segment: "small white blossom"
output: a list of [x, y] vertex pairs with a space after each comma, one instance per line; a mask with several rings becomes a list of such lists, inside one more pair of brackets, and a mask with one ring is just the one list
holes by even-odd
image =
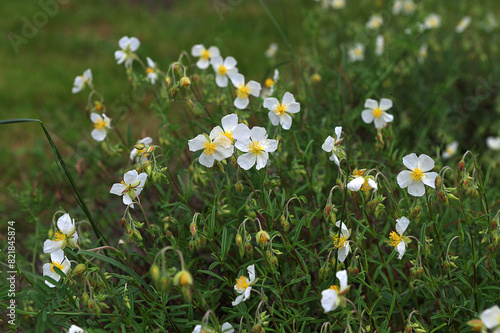
[[230, 77], [232, 83], [236, 88], [236, 98], [234, 102], [235, 107], [239, 109], [244, 109], [248, 106], [249, 102], [248, 95], [252, 95], [258, 97], [260, 93], [261, 87], [260, 83], [256, 82], [252, 80], [245, 84], [245, 79], [243, 75], [238, 73]]
[[247, 125], [243, 123], [238, 123], [238, 116], [235, 114], [231, 114], [224, 116], [221, 120], [222, 128], [223, 132], [220, 134], [226, 136], [231, 142], [233, 145], [235, 141], [244, 140], [250, 138], [251, 132]]
[[351, 62], [360, 61], [364, 60], [364, 53], [365, 47], [364, 45], [360, 43], [356, 43], [355, 45], [348, 50], [348, 55], [350, 63]]
[[270, 44], [268, 48], [265, 52], [265, 56], [268, 58], [273, 58], [278, 50], [278, 44], [274, 42]]
[[341, 126], [337, 126], [336, 128], [335, 126], [335, 138], [328, 136], [322, 146], [322, 149], [327, 152], [332, 152], [332, 154], [329, 159], [337, 164], [337, 166], [340, 166], [340, 162], [344, 157], [345, 153], [341, 147], [340, 146], [343, 140], [341, 137], [342, 128]]
[[44, 242], [43, 253], [51, 253], [63, 249], [68, 245], [73, 248], [77, 248], [78, 234], [76, 228], [74, 219], [71, 219], [70, 214], [66, 213], [59, 218], [57, 222], [57, 229], [58, 229], [55, 233], [53, 240], [47, 240]]
[[123, 196], [123, 203], [128, 206], [129, 204], [131, 208], [134, 208], [133, 202], [142, 191], [147, 178], [147, 174], [145, 173], [138, 174], [137, 170], [132, 170], [125, 173], [123, 178], [124, 180], [120, 183], [116, 183], [111, 187], [110, 193], [120, 196]]
[[336, 222], [336, 226], [340, 228], [340, 233], [336, 232], [333, 236], [334, 245], [338, 250], [337, 257], [340, 262], [344, 262], [346, 258], [350, 251], [350, 246], [348, 240], [350, 236], [350, 231], [344, 223], [339, 220]]
[[329, 312], [335, 310], [343, 301], [343, 295], [347, 292], [349, 288], [348, 283], [347, 270], [337, 271], [336, 276], [339, 280], [340, 287], [335, 285], [330, 286], [330, 288], [322, 291], [321, 304], [325, 312]]
[[379, 129], [385, 127], [388, 122], [392, 122], [394, 117], [390, 114], [386, 113], [386, 111], [393, 107], [393, 102], [389, 99], [383, 98], [380, 100], [380, 104], [376, 101], [372, 99], [367, 99], [364, 106], [366, 108], [361, 115], [364, 122], [368, 124], [369, 123], [374, 122], [376, 128]]
[[93, 139], [99, 142], [104, 140], [107, 134], [107, 132], [111, 127], [110, 123], [112, 119], [108, 118], [105, 114], [102, 114], [102, 117], [96, 113], [92, 113], [90, 118], [91, 120], [94, 124], [94, 128], [91, 133], [91, 135]]
[[148, 80], [154, 85], [158, 77], [158, 70], [156, 64], [151, 58], [147, 57], [147, 60], [148, 66], [146, 70]]
[[281, 103], [275, 98], [273, 97], [265, 99], [263, 106], [269, 110], [270, 110], [268, 114], [271, 123], [275, 126], [281, 125], [283, 129], [287, 130], [291, 128], [292, 122], [292, 118], [289, 114], [296, 113], [300, 111], [300, 104], [295, 101], [293, 94], [286, 92], [284, 95]]
[[405, 170], [400, 172], [397, 177], [397, 182], [401, 188], [408, 188], [408, 193], [413, 196], [420, 197], [425, 194], [425, 188], [424, 184], [432, 188], [435, 188], [435, 180], [438, 175], [436, 172], [426, 172], [434, 169], [434, 161], [427, 154], [421, 154], [419, 157], [414, 153], [404, 156], [403, 159], [403, 164], [410, 170]]
[[92, 78], [93, 80], [91, 69], [87, 69], [81, 76], [77, 76], [74, 81], [72, 92], [73, 94], [77, 93], [81, 91], [85, 88], [86, 85], [90, 85], [92, 82]]
[[375, 53], [377, 56], [381, 56], [383, 54], [384, 50], [384, 41], [385, 41], [383, 36], [382, 35], [378, 35], [376, 38], [376, 46]]
[[215, 160], [220, 161], [232, 155], [234, 150], [231, 140], [225, 135], [223, 129], [219, 126], [217, 126], [211, 131], [209, 136], [201, 134], [188, 141], [189, 150], [193, 152], [200, 150], [204, 150], [200, 156], [199, 162], [206, 167], [212, 167]]
[[[218, 332], [211, 328], [210, 328], [205, 325], [196, 325], [192, 333], [213, 333]], [[234, 331], [234, 329], [231, 324], [227, 323], [223, 323], [225, 324], [222, 324], [221, 329], [222, 333], [233, 333]]]
[[443, 153], [443, 158], [446, 159], [450, 158], [452, 156], [456, 153], [458, 146], [458, 142], [456, 141], [454, 141], [447, 145], [447, 146], [444, 152]]
[[362, 170], [355, 169], [353, 172], [353, 178], [347, 185], [348, 189], [351, 191], [358, 191], [360, 190], [365, 191], [369, 191], [373, 189], [377, 190], [377, 184], [374, 180], [372, 176], [365, 176], [365, 169], [360, 169]]
[[[63, 250], [58, 250], [51, 253], [51, 262], [43, 265], [43, 275], [51, 278], [56, 281], [59, 281], [61, 277], [55, 270], [54, 267], [56, 267], [62, 271], [65, 275], [68, 272], [71, 266], [70, 261], [66, 257]], [[52, 288], [56, 286], [47, 280], [46, 279], [45, 283]]]
[[401, 260], [406, 251], [406, 244], [410, 242], [409, 238], [403, 235], [407, 228], [409, 224], [409, 219], [404, 216], [396, 220], [396, 229], [397, 233], [393, 231], [390, 234], [390, 243], [395, 249], [399, 254], [398, 259]]
[[471, 17], [469, 16], [465, 16], [465, 17], [461, 19], [461, 20], [458, 24], [455, 29], [456, 33], [462, 33], [469, 25], [471, 21]]
[[134, 52], [138, 49], [140, 45], [140, 41], [136, 37], [132, 37], [124, 36], [119, 41], [119, 46], [122, 50], [115, 51], [114, 55], [118, 65], [125, 62], [125, 67], [128, 68], [131, 66], [134, 56]]
[[191, 54], [195, 57], [199, 57], [199, 59], [196, 64], [198, 68], [203, 69], [209, 68], [208, 67], [210, 63], [210, 59], [216, 57], [220, 56], [220, 52], [218, 48], [214, 46], [210, 46], [207, 50], [203, 44], [197, 44], [192, 47]]
[[441, 17], [438, 15], [434, 13], [431, 13], [425, 18], [423, 26], [424, 29], [434, 29], [440, 27], [441, 23]]
[[69, 329], [68, 333], [85, 333], [85, 330], [80, 327], [76, 325], [72, 325]]
[[383, 24], [383, 19], [381, 15], [377, 14], [373, 15], [372, 15], [366, 25], [367, 28], [370, 29], [375, 30], [380, 28]]
[[500, 150], [500, 137], [487, 137], [486, 139], [486, 143], [489, 149], [490, 148], [492, 150]]
[[247, 271], [249, 276], [249, 280], [244, 276], [240, 276], [236, 281], [234, 288], [240, 295], [232, 303], [232, 305], [235, 306], [239, 304], [243, 301], [245, 301], [249, 298], [252, 289], [252, 285], [256, 282], [255, 271], [255, 266], [253, 264], [247, 267]]
[[332, 0], [331, 4], [334, 9], [342, 9], [344, 8], [346, 3], [345, 4], [345, 0]]
[[146, 137], [142, 139], [138, 141], [137, 140], [136, 146], [142, 144], [144, 145], [144, 148], [138, 150], [138, 149], [134, 147], [130, 153], [130, 159], [132, 160], [136, 159], [136, 161], [139, 165], [146, 161], [147, 161], [148, 157], [145, 153], [150, 146], [152, 142], [152, 138], [148, 137]]
[[237, 141], [235, 145], [237, 149], [244, 153], [238, 157], [237, 161], [239, 166], [245, 170], [248, 170], [255, 165], [257, 170], [259, 170], [266, 166], [269, 158], [269, 154], [277, 150], [278, 146], [278, 140], [267, 139], [267, 134], [265, 128], [256, 126], [251, 129], [250, 138]]
[[480, 314], [480, 318], [484, 325], [489, 329], [493, 329], [492, 333], [500, 333], [500, 308], [496, 305], [492, 307], [485, 310]]
[[210, 62], [216, 74], [216, 84], [220, 87], [227, 87], [228, 83], [228, 78], [238, 73], [238, 69], [235, 67], [238, 62], [234, 58], [229, 56], [224, 60], [219, 56], [213, 56]]

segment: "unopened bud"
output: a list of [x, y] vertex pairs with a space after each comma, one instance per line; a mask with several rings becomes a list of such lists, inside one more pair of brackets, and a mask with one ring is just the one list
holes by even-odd
[[439, 176], [435, 178], [435, 187], [436, 189], [441, 187], [442, 182], [442, 178]]
[[243, 192], [244, 188], [244, 187], [241, 181], [239, 181], [235, 184], [235, 188], [237, 192], [241, 194]]
[[195, 222], [192, 222], [190, 225], [190, 231], [193, 237], [196, 236], [197, 232], [197, 227]]
[[160, 277], [160, 270], [159, 266], [156, 265], [152, 265], [150, 269], [150, 271], [152, 278], [154, 281], [158, 281]]
[[321, 82], [322, 81], [322, 77], [318, 73], [314, 73], [311, 78], [313, 82], [313, 83], [317, 84]]
[[187, 287], [188, 286], [184, 286], [181, 288], [181, 292], [185, 301], [188, 303], [191, 303], [192, 299], [192, 293], [191, 288]]
[[88, 306], [89, 296], [87, 293], [83, 293], [82, 297], [81, 298], [82, 303], [84, 306]]
[[79, 264], [74, 268], [73, 273], [73, 274], [78, 276], [79, 275], [80, 275], [85, 271], [86, 267], [84, 264], [81, 263]]
[[253, 248], [251, 244], [250, 243], [246, 243], [245, 246], [246, 253], [250, 256], [254, 255], [253, 254]]
[[183, 87], [188, 88], [191, 84], [191, 79], [190, 81], [189, 77], [185, 76], [180, 79], [180, 85]]
[[259, 245], [263, 246], [266, 245], [270, 238], [269, 234], [266, 231], [262, 230], [256, 234], [256, 241]]
[[169, 87], [171, 83], [171, 81], [170, 77], [166, 77], [165, 79], [165, 83], [167, 87]]
[[145, 149], [146, 147], [144, 143], [140, 143], [138, 144], [137, 144], [133, 147], [136, 149], [140, 151], [141, 150]]
[[52, 239], [53, 235], [54, 235], [54, 231], [53, 229], [49, 229], [48, 234], [48, 239]]
[[235, 240], [238, 247], [239, 249], [242, 245], [242, 237], [239, 233], [238, 235], [237, 233], [236, 238]]
[[193, 284], [193, 279], [191, 274], [186, 270], [182, 270], [175, 275], [174, 279], [174, 283], [175, 285], [188, 286]]
[[463, 171], [465, 166], [465, 164], [464, 160], [461, 160], [458, 165], [458, 171], [459, 173]]

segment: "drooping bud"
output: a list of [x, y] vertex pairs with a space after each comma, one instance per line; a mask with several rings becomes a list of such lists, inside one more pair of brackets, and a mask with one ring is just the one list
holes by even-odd
[[192, 222], [190, 225], [190, 231], [193, 237], [195, 237], [197, 233], [197, 229], [196, 222]]
[[187, 88], [191, 85], [191, 81], [188, 76], [183, 76], [180, 80], [180, 85], [183, 87]]
[[242, 241], [242, 236], [239, 234], [237, 234], [235, 239], [236, 243], [236, 245], [239, 247], [237, 248], [241, 248], [243, 240]]
[[79, 276], [80, 275], [85, 271], [86, 267], [83, 263], [78, 264], [76, 267], [75, 267], [73, 271], [73, 275]]
[[159, 280], [160, 276], [160, 269], [158, 265], [152, 265], [150, 269], [150, 272], [153, 280], [156, 282]]
[[464, 170], [465, 166], [465, 161], [463, 160], [461, 160], [458, 165], [458, 172], [460, 173]]
[[266, 245], [270, 238], [269, 234], [266, 231], [262, 230], [256, 234], [256, 242], [262, 247]]
[[193, 279], [191, 274], [186, 270], [182, 270], [175, 275], [174, 279], [174, 283], [176, 286], [178, 285], [185, 286], [183, 287], [189, 286], [193, 284]]
[[438, 175], [435, 179], [435, 188], [437, 189], [441, 187], [442, 183], [442, 178], [439, 176]]
[[241, 181], [239, 181], [235, 184], [235, 188], [237, 192], [241, 194], [243, 192], [244, 188], [244, 187]]

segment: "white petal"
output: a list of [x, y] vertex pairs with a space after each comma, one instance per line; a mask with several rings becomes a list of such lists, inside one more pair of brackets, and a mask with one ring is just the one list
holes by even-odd
[[277, 114], [273, 111], [269, 111], [268, 116], [273, 126], [278, 126], [280, 123], [280, 119]]
[[133, 53], [134, 52], [138, 49], [140, 45], [140, 41], [135, 37], [131, 37], [129, 41], [130, 47], [130, 49]]
[[287, 108], [286, 112], [291, 113], [296, 113], [300, 111], [300, 103], [296, 102], [295, 102], [288, 105]]
[[379, 108], [383, 111], [385, 111], [389, 109], [393, 106], [393, 102], [390, 99], [382, 98], [380, 102]]
[[75, 225], [70, 216], [67, 212], [59, 218], [57, 222], [57, 226], [60, 231], [64, 234], [68, 234], [73, 232], [75, 228]]
[[220, 56], [220, 52], [218, 48], [214, 46], [210, 46], [212, 47], [209, 47], [208, 51], [210, 52], [210, 57], [215, 57]]
[[[211, 131], [209, 136], [212, 141], [213, 141], [224, 133], [224, 130], [219, 126], [215, 126]], [[226, 139], [228, 138], [224, 136]]]
[[380, 118], [374, 118], [374, 124], [377, 129], [379, 129], [385, 127], [386, 123], [383, 119], [383, 117], [378, 117]]
[[276, 140], [268, 139], [270, 140], [265, 140], [263, 144], [262, 145], [266, 152], [270, 152], [271, 153], [277, 150], [279, 142], [280, 141]]
[[95, 129], [93, 131], [92, 129], [91, 135], [93, 139], [99, 142], [103, 141], [105, 139], [106, 135], [107, 134], [105, 130], [101, 130]]
[[334, 146], [335, 142], [335, 140], [330, 136], [328, 136], [322, 146], [322, 149], [327, 152], [331, 152]]
[[283, 100], [283, 104], [287, 105], [287, 106], [293, 103], [295, 103], [295, 100], [293, 94], [286, 92], [283, 97], [282, 102]]
[[43, 247], [43, 252], [46, 253], [51, 253], [61, 249], [62, 245], [63, 245], [63, 241], [58, 241], [48, 240], [49, 239], [45, 240]]
[[419, 160], [416, 154], [414, 153], [412, 153], [403, 157], [403, 163], [408, 169], [412, 170], [417, 167], [418, 167], [418, 162]]
[[347, 188], [351, 191], [359, 191], [364, 183], [364, 178], [362, 177], [356, 177], [347, 184]]
[[224, 116], [221, 120], [222, 127], [224, 130], [225, 131], [233, 131], [238, 124], [238, 118], [237, 114], [231, 114]]
[[227, 87], [228, 83], [228, 77], [226, 75], [222, 75], [216, 74], [216, 82], [217, 86], [222, 87]]
[[329, 159], [332, 161], [334, 161], [337, 166], [340, 166], [340, 161], [336, 154], [332, 154]]
[[434, 162], [432, 158], [425, 154], [421, 154], [418, 159], [419, 161], [419, 168], [422, 169], [423, 172], [426, 172], [434, 168]]
[[238, 165], [245, 170], [249, 170], [256, 162], [256, 157], [253, 153], [249, 152], [247, 153], [245, 153], [239, 156], [237, 160]]
[[247, 83], [247, 84], [250, 89], [250, 94], [256, 97], [258, 97], [260, 93], [261, 89], [261, 84], [255, 81], [252, 80]]
[[210, 63], [209, 62], [207, 59], [204, 59], [200, 58], [197, 62], [196, 64], [198, 68], [203, 69], [204, 69], [208, 68]]
[[339, 271], [336, 273], [336, 277], [339, 279], [340, 283], [340, 287], [339, 289], [341, 292], [347, 288], [348, 284], [348, 278], [346, 269], [341, 271]]
[[242, 295], [238, 296], [232, 303], [233, 306], [235, 306], [241, 303], [243, 299], [244, 295], [243, 293]]
[[283, 129], [288, 130], [289, 130], [292, 124], [292, 117], [290, 115], [286, 114], [281, 117], [280, 122]]
[[405, 171], [402, 171], [398, 174], [397, 179], [398, 184], [401, 188], [405, 188], [409, 186], [413, 181], [411, 178], [411, 172], [407, 170], [403, 170]]
[[239, 123], [241, 124], [236, 125], [232, 132], [232, 134], [235, 140], [243, 140], [248, 139], [250, 138], [251, 132], [247, 125], [243, 123]]
[[321, 304], [326, 314], [326, 312], [328, 312], [332, 311], [336, 309], [338, 305], [338, 295], [336, 291], [332, 289], [327, 289], [322, 291], [322, 293]]
[[378, 108], [378, 102], [375, 100], [371, 99], [367, 99], [364, 106], [366, 108], [373, 109], [371, 110]]
[[370, 178], [366, 181], [368, 181], [368, 184], [372, 189], [377, 190], [378, 188], [377, 183], [372, 179]]
[[265, 128], [257, 126], [254, 126], [251, 130], [251, 139], [254, 141], [265, 142], [263, 141], [267, 140], [267, 133]]
[[248, 97], [243, 99], [237, 97], [234, 102], [235, 107], [239, 109], [244, 109], [248, 106], [249, 102], [249, 101]]
[[208, 141], [206, 137], [204, 135], [200, 134], [199, 135], [195, 137], [195, 138], [188, 141], [189, 150], [193, 152], [200, 150], [205, 148], [205, 143], [209, 142]]
[[217, 72], [218, 68], [223, 64], [223, 60], [222, 57], [218, 56], [211, 56], [210, 59], [210, 63], [213, 67], [216, 72]]
[[373, 111], [371, 110], [363, 110], [361, 116], [363, 121], [368, 124], [372, 122], [374, 120]]
[[384, 121], [388, 123], [388, 122], [392, 122], [394, 118], [394, 116], [390, 114], [383, 112], [382, 117]]
[[261, 152], [260, 154], [256, 155], [256, 169], [259, 170], [263, 168], [267, 165], [268, 157], [269, 159], [269, 154], [266, 152]]
[[90, 120], [94, 123], [98, 121], [102, 121], [103, 120], [101, 116], [99, 114], [95, 113], [91, 113], [90, 118]]
[[224, 61], [224, 66], [228, 69], [234, 68], [237, 64], [237, 62], [234, 57], [230, 56], [228, 56]]
[[124, 183], [128, 185], [132, 184], [136, 179], [138, 176], [138, 172], [135, 170], [130, 170], [124, 174]]
[[231, 76], [230, 78], [234, 86], [237, 87], [240, 85], [244, 85], [245, 81], [245, 79], [243, 75], [239, 73], [236, 74]]
[[253, 263], [251, 266], [250, 264], [247, 268], [248, 276], [249, 274], [250, 284], [251, 284], [255, 282], [256, 275], [255, 274], [255, 266]]
[[342, 128], [341, 126], [337, 126], [334, 131], [335, 131], [337, 141], [340, 140], [341, 136]]
[[124, 190], [127, 188], [126, 186], [120, 183], [114, 183], [110, 191], [111, 194], [119, 195], [120, 196], [122, 195]]
[[401, 260], [406, 251], [406, 246], [404, 242], [405, 241], [401, 241], [396, 248], [396, 250], [399, 254], [398, 259], [400, 259]]
[[247, 152], [249, 151], [248, 148], [251, 141], [249, 137], [246, 138], [241, 140], [240, 140], [235, 143], [235, 147], [239, 150], [243, 152]]
[[480, 318], [483, 322], [486, 327], [490, 329], [500, 324], [500, 308], [496, 305], [494, 305], [494, 306], [485, 310], [481, 313]]
[[408, 187], [408, 193], [413, 196], [420, 197], [424, 195], [425, 193], [425, 188], [423, 183], [421, 182], [415, 182], [417, 183], [410, 184]]
[[121, 49], [126, 49], [129, 43], [129, 39], [128, 36], [123, 36], [119, 41], [118, 43]]
[[250, 296], [250, 295], [252, 288], [251, 286], [250, 286], [246, 288], [243, 294], [244, 295], [243, 300], [244, 301], [246, 301]]
[[424, 173], [424, 175], [422, 179], [422, 182], [426, 185], [432, 188], [435, 188], [435, 180], [438, 175], [438, 173], [434, 172], [426, 172], [428, 173]]
[[263, 107], [268, 109], [269, 110], [274, 112], [275, 107], [279, 104], [279, 100], [273, 97], [269, 97], [271, 98], [267, 98], [264, 100]]
[[338, 250], [338, 259], [340, 262], [344, 262], [349, 252], [350, 248], [349, 243], [347, 242], [345, 247], [342, 248]]
[[191, 54], [196, 57], [202, 56], [201, 55], [202, 53], [205, 49], [204, 45], [200, 44], [196, 44], [198, 45], [194, 45], [191, 50]]
[[222, 332], [223, 333], [234, 333], [234, 329], [231, 324], [227, 323], [224, 323], [221, 328]]
[[212, 155], [208, 155], [204, 153], [203, 152], [200, 156], [199, 160], [200, 164], [204, 165], [204, 166], [209, 168], [213, 166], [214, 162], [214, 158], [212, 153]]
[[406, 230], [410, 222], [409, 219], [403, 216], [401, 218], [396, 220], [397, 221], [396, 226], [396, 230], [398, 233], [398, 234], [402, 236]]
[[123, 203], [128, 206], [130, 205], [131, 208], [134, 208], [133, 201], [130, 196], [128, 192], [124, 194], [122, 198]]

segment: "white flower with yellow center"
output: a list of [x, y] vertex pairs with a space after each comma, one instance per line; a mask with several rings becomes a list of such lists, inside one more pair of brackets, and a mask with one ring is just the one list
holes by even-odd
[[336, 272], [336, 276], [339, 280], [340, 287], [335, 285], [331, 285], [328, 289], [322, 291], [321, 305], [326, 313], [334, 310], [345, 301], [344, 298], [345, 293], [349, 290], [347, 273], [346, 270]]
[[351, 62], [360, 61], [364, 60], [364, 53], [365, 47], [364, 45], [360, 43], [356, 43], [355, 45], [348, 50], [348, 55], [350, 63]]
[[487, 137], [486, 140], [486, 145], [487, 145], [489, 149], [494, 150], [500, 150], [500, 137]]
[[210, 59], [216, 57], [220, 56], [220, 52], [218, 48], [214, 46], [210, 46], [207, 50], [203, 44], [198, 44], [193, 46], [191, 50], [191, 54], [195, 57], [199, 57], [199, 59], [196, 64], [198, 68], [203, 69], [207, 69], [210, 64]]
[[225, 116], [221, 119], [222, 129], [223, 131], [221, 135], [225, 136], [231, 141], [231, 145], [235, 143], [235, 141], [249, 139], [251, 132], [247, 125], [243, 123], [238, 123], [238, 116], [235, 114], [230, 114]]
[[[65, 274], [68, 272], [71, 266], [70, 261], [66, 257], [63, 250], [58, 250], [51, 253], [51, 262], [43, 264], [43, 275], [51, 278], [56, 281], [59, 281], [61, 277], [55, 270], [54, 267], [56, 267], [60, 270]], [[45, 283], [52, 288], [56, 286], [47, 280], [46, 279]]]
[[426, 172], [434, 169], [434, 161], [427, 154], [421, 154], [419, 157], [414, 153], [404, 156], [403, 159], [403, 164], [410, 170], [405, 170], [399, 173], [397, 177], [397, 182], [401, 188], [408, 188], [408, 193], [413, 196], [419, 197], [425, 195], [425, 188], [424, 184], [432, 188], [435, 188], [435, 180], [438, 175], [436, 172]]
[[272, 95], [274, 91], [274, 88], [276, 84], [279, 79], [279, 71], [275, 68], [273, 77], [271, 79], [270, 77], [265, 80], [264, 87], [262, 88], [261, 95], [262, 98], [266, 98]]
[[[217, 331], [204, 325], [196, 325], [192, 333], [212, 333], [219, 332], [217, 329]], [[231, 324], [227, 323], [223, 323], [220, 331], [223, 333], [234, 333], [234, 329]]]
[[397, 233], [393, 231], [390, 234], [390, 243], [395, 249], [399, 254], [398, 259], [401, 260], [406, 251], [406, 247], [410, 240], [407, 236], [403, 236], [403, 235], [407, 228], [409, 224], [409, 219], [404, 216], [396, 220], [396, 229]]
[[493, 329], [492, 333], [500, 333], [500, 308], [496, 305], [492, 307], [485, 310], [480, 314], [480, 318], [484, 325], [489, 329]]
[[405, 0], [402, 7], [403, 11], [404, 14], [409, 15], [414, 13], [416, 9], [416, 4], [411, 0]]
[[110, 125], [111, 119], [109, 118], [104, 114], [102, 114], [102, 117], [96, 113], [92, 113], [90, 117], [91, 120], [94, 124], [94, 130], [92, 130], [91, 135], [92, 136], [94, 140], [99, 141], [99, 142], [104, 140], [107, 134], [107, 132], [111, 127]]
[[138, 49], [140, 45], [140, 41], [136, 37], [132, 37], [124, 36], [119, 41], [119, 46], [122, 50], [115, 51], [114, 55], [118, 65], [125, 62], [125, 67], [128, 68], [131, 66], [134, 56], [134, 52]]
[[382, 35], [378, 35], [376, 38], [376, 46], [375, 53], [377, 56], [381, 56], [383, 54], [384, 50], [384, 38]]
[[461, 19], [461, 20], [458, 24], [455, 29], [456, 33], [462, 33], [469, 25], [471, 21], [471, 17], [469, 16], [465, 16], [465, 17]]
[[260, 93], [261, 87], [260, 83], [256, 82], [252, 80], [245, 84], [245, 79], [243, 75], [238, 73], [230, 77], [233, 84], [236, 88], [236, 98], [234, 102], [235, 107], [239, 109], [243, 109], [247, 107], [249, 103], [248, 95], [252, 95], [258, 97]]
[[266, 166], [269, 158], [269, 153], [275, 152], [278, 147], [278, 140], [267, 139], [267, 134], [264, 128], [255, 126], [251, 129], [250, 138], [237, 141], [235, 147], [245, 153], [238, 157], [237, 161], [240, 167], [247, 171], [256, 164], [256, 169], [259, 170]]
[[367, 99], [364, 106], [366, 108], [361, 115], [364, 122], [368, 124], [374, 122], [376, 128], [379, 129], [385, 127], [388, 122], [392, 122], [394, 117], [390, 114], [386, 113], [393, 105], [392, 101], [390, 99], [382, 98], [380, 101], [380, 103], [375, 100], [371, 99]]
[[378, 14], [373, 14], [375, 15], [372, 15], [366, 25], [367, 28], [370, 29], [375, 30], [380, 28], [383, 24], [383, 20], [382, 16]]
[[76, 325], [73, 325], [69, 328], [68, 333], [85, 333], [85, 330], [80, 327]]
[[156, 64], [151, 58], [147, 57], [147, 60], [148, 66], [146, 69], [147, 77], [150, 82], [154, 85], [158, 77], [158, 72]]
[[357, 191], [361, 190], [366, 192], [371, 190], [372, 189], [378, 190], [377, 189], [377, 184], [371, 176], [365, 176], [365, 169], [355, 169], [353, 172], [353, 178], [347, 185], [348, 189], [351, 191]]
[[392, 13], [396, 15], [401, 13], [403, 7], [404, 1], [402, 0], [395, 0], [392, 7]]
[[72, 92], [74, 94], [79, 92], [83, 90], [87, 84], [91, 84], [93, 79], [91, 69], [87, 69], [81, 76], [77, 76], [74, 81]]
[[110, 193], [120, 196], [123, 196], [123, 203], [128, 206], [130, 205], [131, 208], [134, 208], [133, 202], [135, 201], [137, 197], [142, 191], [147, 178], [147, 174], [145, 173], [138, 174], [137, 170], [132, 170], [125, 173], [123, 179], [122, 183], [116, 183], [111, 187]]
[[47, 240], [44, 242], [43, 253], [51, 253], [63, 249], [68, 245], [73, 248], [77, 248], [78, 234], [76, 228], [74, 219], [71, 219], [70, 214], [66, 213], [59, 218], [57, 222], [57, 229], [58, 229], [55, 233], [53, 240]]
[[234, 58], [230, 56], [223, 60], [223, 58], [219, 56], [214, 56], [210, 62], [216, 74], [216, 84], [220, 87], [227, 87], [228, 83], [228, 78], [238, 73], [238, 69], [235, 67], [238, 62]]
[[231, 156], [233, 153], [234, 148], [231, 143], [231, 140], [225, 135], [223, 129], [219, 126], [217, 126], [211, 131], [209, 136], [201, 134], [188, 141], [189, 150], [193, 152], [200, 150], [204, 150], [200, 156], [199, 162], [206, 167], [212, 167], [215, 160], [220, 161]]
[[147, 149], [149, 148], [153, 140], [149, 137], [146, 137], [142, 139], [138, 141], [137, 140], [136, 146], [138, 145], [142, 145], [145, 147], [141, 149], [138, 149], [134, 147], [130, 153], [130, 159], [132, 160], [136, 159], [137, 164], [141, 164], [144, 162], [148, 159], [148, 154], [146, 154]]
[[255, 266], [253, 264], [247, 267], [247, 271], [249, 276], [249, 280], [244, 276], [240, 276], [236, 281], [234, 288], [240, 295], [232, 303], [232, 305], [235, 306], [239, 304], [243, 301], [245, 301], [250, 297], [250, 293], [252, 289], [252, 285], [256, 282], [255, 271]]
[[447, 146], [444, 152], [443, 153], [443, 158], [446, 159], [450, 158], [452, 156], [456, 153], [458, 146], [458, 142], [456, 141], [454, 141], [447, 145]]
[[350, 247], [349, 242], [348, 240], [350, 236], [350, 232], [346, 225], [342, 222], [340, 220], [336, 222], [336, 226], [340, 228], [340, 233], [337, 233], [333, 235], [334, 247], [338, 248], [337, 257], [340, 262], [344, 262], [346, 258], [350, 251]]
[[269, 110], [270, 110], [268, 114], [271, 123], [275, 126], [281, 125], [283, 129], [287, 130], [290, 129], [292, 122], [292, 118], [289, 114], [296, 113], [300, 111], [300, 104], [295, 101], [293, 94], [286, 92], [283, 97], [282, 102], [279, 102], [275, 97], [268, 98], [264, 100], [263, 106]]
[[331, 4], [334, 9], [343, 9], [345, 6], [345, 0], [332, 0]]
[[482, 25], [483, 28], [486, 32], [490, 32], [494, 30], [498, 25], [498, 23], [493, 13], [488, 13], [485, 20]]
[[268, 48], [265, 52], [265, 56], [268, 58], [273, 58], [278, 50], [278, 44], [274, 42], [270, 44]]
[[423, 44], [420, 48], [419, 50], [418, 61], [420, 64], [424, 63], [428, 55], [428, 48], [427, 44]]
[[332, 152], [332, 154], [329, 159], [337, 164], [337, 166], [340, 166], [340, 160], [344, 158], [344, 152], [340, 145], [341, 144], [343, 140], [341, 137], [342, 128], [341, 126], [337, 126], [336, 128], [335, 126], [335, 134], [336, 138], [334, 138], [330, 136], [327, 137], [323, 145], [322, 144], [322, 149], [327, 152]]
[[441, 23], [441, 17], [438, 15], [434, 13], [431, 13], [425, 18], [423, 26], [424, 29], [434, 29], [440, 27]]

